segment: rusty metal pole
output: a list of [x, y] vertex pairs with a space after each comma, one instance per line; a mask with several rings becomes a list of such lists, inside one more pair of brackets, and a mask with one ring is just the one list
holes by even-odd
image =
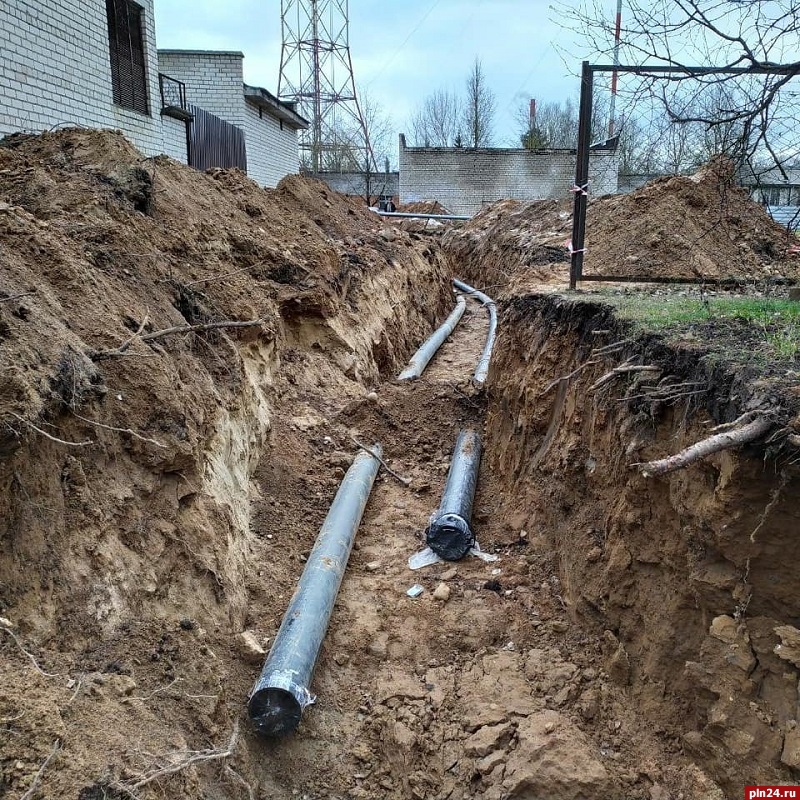
[[588, 61], [583, 61], [582, 68], [581, 90], [579, 110], [579, 125], [576, 158], [575, 184], [573, 190], [575, 195], [573, 217], [573, 227], [571, 243], [570, 289], [574, 290], [581, 279], [583, 268], [589, 170], [589, 161], [591, 141], [591, 126], [593, 83], [593, 71]]
[[[342, 481], [315, 543], [260, 675], [250, 695], [247, 710], [258, 731], [267, 736], [285, 735], [294, 731], [300, 721], [303, 709], [315, 700], [310, 690], [312, 675], [358, 527], [380, 464], [378, 459], [365, 451], [357, 455]], [[382, 453], [380, 446], [375, 444], [373, 451], [379, 458]]]

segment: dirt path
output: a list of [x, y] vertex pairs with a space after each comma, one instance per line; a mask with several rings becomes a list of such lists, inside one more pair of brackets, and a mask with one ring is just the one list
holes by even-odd
[[[485, 398], [469, 396], [469, 378], [482, 348], [487, 325], [484, 310], [470, 300], [463, 320], [419, 381], [399, 384], [391, 380], [376, 388], [377, 398], [352, 401], [324, 424], [328, 464], [340, 458], [339, 477], [353, 448], [351, 436], [370, 443], [380, 441], [391, 468], [413, 481], [410, 490], [382, 471], [371, 495], [315, 674], [316, 705], [308, 709], [297, 735], [266, 748], [271, 755], [259, 784], [274, 787], [274, 798], [300, 793], [304, 797], [457, 799], [462, 798], [577, 797], [636, 798], [696, 796], [703, 779], [686, 768], [677, 744], [644, 728], [625, 696], [627, 660], [610, 632], [602, 643], [572, 633], [560, 592], [555, 561], [542, 536], [508, 520], [500, 522], [492, 515], [502, 486], [483, 466], [475, 507], [474, 528], [483, 548], [500, 556], [493, 564], [474, 558], [410, 571], [406, 560], [424, 546], [420, 537], [440, 498], [457, 432], [464, 426], [483, 427]], [[319, 480], [319, 461], [295, 446], [301, 487]], [[316, 493], [321, 502], [313, 507], [303, 547], [309, 548], [324, 513], [326, 491]], [[405, 592], [415, 582], [425, 587], [421, 597], [411, 600]], [[304, 512], [281, 502], [290, 517]], [[282, 587], [287, 600], [296, 577]], [[675, 795], [657, 795], [666, 785]]]

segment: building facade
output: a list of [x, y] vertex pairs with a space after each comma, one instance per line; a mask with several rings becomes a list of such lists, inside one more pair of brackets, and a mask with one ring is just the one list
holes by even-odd
[[[67, 126], [119, 129], [145, 155], [165, 154], [194, 166], [247, 166], [250, 177], [265, 186], [275, 186], [282, 176], [299, 171], [297, 132], [309, 123], [263, 89], [244, 87], [241, 52], [157, 51], [153, 0], [0, 0], [0, 136], [21, 131], [35, 133]], [[224, 149], [197, 136], [240, 137], [238, 149], [248, 154], [228, 163], [209, 163]], [[206, 146], [202, 163], [195, 163], [192, 142]], [[195, 125], [189, 106], [202, 111], [203, 129]]]
[[36, 132], [73, 125], [119, 129], [146, 155], [163, 152], [163, 129], [160, 112], [153, 0], [132, 4], [127, 0], [89, 0], [79, 3], [68, 0], [3, 0], [0, 4], [0, 135], [20, 131]]

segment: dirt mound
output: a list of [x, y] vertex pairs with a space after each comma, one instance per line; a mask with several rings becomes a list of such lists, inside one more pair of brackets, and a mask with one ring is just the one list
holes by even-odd
[[[67, 130], [38, 137], [14, 136], [0, 142], [0, 638], [0, 681], [0, 794], [24, 795], [50, 752], [54, 753], [37, 792], [50, 797], [118, 797], [115, 781], [130, 789], [139, 779], [189, 754], [226, 746], [257, 668], [243, 655], [237, 635], [258, 622], [277, 621], [336, 485], [338, 465], [323, 464], [322, 419], [398, 368], [452, 301], [443, 263], [428, 245], [312, 181], [289, 177], [274, 191], [263, 190], [237, 171], [197, 172], [163, 157], [145, 159], [117, 133]], [[205, 778], [216, 796], [242, 796], [238, 773], [221, 770]], [[171, 786], [175, 796], [200, 797], [197, 773], [190, 769]], [[251, 780], [262, 751], [248, 742], [240, 766]], [[274, 773], [259, 778], [268, 797]], [[282, 762], [290, 775], [291, 751]]]
[[402, 204], [398, 207], [398, 211], [409, 213], [438, 214], [447, 214], [452, 213], [447, 209], [437, 200], [428, 200], [426, 201], [420, 201]]
[[[660, 178], [631, 193], [591, 200], [588, 208], [584, 274], [647, 278], [730, 278], [756, 282], [778, 277], [800, 278], [800, 257], [787, 251], [797, 241], [742, 189], [731, 184], [728, 174], [711, 166], [691, 176]], [[494, 271], [499, 280], [511, 279], [511, 287], [520, 290], [542, 283], [562, 284], [568, 280], [569, 266], [568, 246], [572, 235], [572, 202], [547, 200], [530, 203], [503, 201], [488, 207], [467, 224], [445, 234], [444, 244], [454, 257], [480, 267], [485, 277]]]

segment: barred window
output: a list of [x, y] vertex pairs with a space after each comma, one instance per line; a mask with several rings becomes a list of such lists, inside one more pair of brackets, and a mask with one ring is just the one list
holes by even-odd
[[113, 102], [117, 105], [145, 114], [149, 114], [146, 60], [143, 38], [143, 8], [130, 0], [106, 0], [113, 95]]

